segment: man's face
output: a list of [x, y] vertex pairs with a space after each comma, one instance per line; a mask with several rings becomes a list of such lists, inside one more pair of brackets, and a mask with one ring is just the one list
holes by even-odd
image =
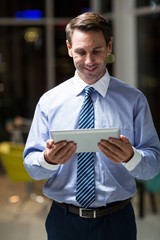
[[105, 73], [105, 71], [107, 55], [111, 53], [112, 49], [112, 42], [109, 43], [107, 47], [106, 42], [102, 32], [101, 31], [97, 32], [91, 31], [87, 32], [83, 32], [78, 30], [74, 30], [72, 38], [72, 46], [70, 45], [68, 41], [67, 40], [67, 44], [68, 52], [70, 57], [73, 57], [73, 61], [76, 68], [79, 76], [82, 80], [88, 84], [92, 84], [99, 80]]

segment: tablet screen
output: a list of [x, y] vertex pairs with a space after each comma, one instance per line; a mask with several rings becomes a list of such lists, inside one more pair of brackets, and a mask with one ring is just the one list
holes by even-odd
[[64, 140], [68, 141], [72, 141], [76, 143], [77, 145], [77, 152], [95, 152], [99, 151], [98, 144], [102, 139], [106, 140], [110, 137], [119, 138], [120, 134], [119, 132], [119, 128], [105, 128], [103, 129], [81, 129], [67, 130], [55, 131], [51, 131], [51, 135], [55, 143], [56, 142], [62, 141]]

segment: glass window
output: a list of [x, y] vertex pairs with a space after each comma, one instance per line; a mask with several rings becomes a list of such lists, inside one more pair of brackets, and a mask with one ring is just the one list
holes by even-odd
[[160, 4], [160, 0], [137, 0], [136, 3], [136, 7], [152, 6], [154, 7], [158, 4]]
[[[14, 26], [9, 24], [12, 19], [19, 18], [29, 19], [45, 17], [45, 5], [46, 1], [40, 0], [23, 0], [25, 1], [16, 0], [12, 1], [8, 0], [0, 0], [0, 18], [5, 18], [6, 20], [4, 25], [0, 24], [0, 107], [0, 128], [8, 119], [12, 119], [18, 115], [28, 118], [32, 118], [36, 104], [40, 97], [48, 88], [48, 77], [51, 69], [46, 66], [47, 62], [48, 52], [50, 41], [48, 41], [48, 34], [46, 34], [46, 27], [48, 23], [46, 21], [42, 27], [35, 21], [34, 26], [28, 26], [28, 22], [14, 22]], [[53, 33], [55, 46], [54, 44], [55, 62], [55, 66], [53, 66], [56, 82], [53, 83], [57, 85], [60, 83], [73, 76], [75, 69], [73, 62], [73, 59], [68, 56], [66, 44], [65, 29], [66, 24], [64, 20], [59, 17], [65, 18], [66, 17], [71, 18], [77, 15], [90, 10], [90, 0], [82, 0], [77, 2], [73, 0], [63, 0], [61, 1], [54, 1], [55, 17], [58, 17], [58, 24], [53, 26], [55, 33]], [[107, 12], [111, 10], [111, 1], [107, 1], [103, 0], [103, 6]], [[112, 64], [107, 64], [111, 74], [112, 68]]]
[[137, 21], [138, 37], [138, 72], [138, 76], [139, 88], [144, 92], [148, 99], [151, 109], [153, 117], [159, 136], [160, 136], [160, 113], [159, 109], [160, 97], [159, 91], [160, 87], [160, 63], [159, 59], [160, 53], [160, 13], [155, 13], [157, 14], [142, 16], [138, 17]]
[[65, 30], [66, 25], [56, 25], [55, 30], [55, 50], [56, 62], [55, 60], [56, 68], [56, 84], [58, 84], [64, 81], [73, 76], [75, 69], [72, 58], [69, 57], [66, 45], [66, 41]]
[[15, 26], [13, 27], [0, 27], [0, 35], [4, 37], [0, 39], [0, 111], [1, 121], [4, 121], [9, 118], [13, 118], [14, 116], [19, 115], [26, 117], [32, 117], [35, 105], [41, 94], [45, 91], [46, 87], [46, 68], [45, 63], [44, 40], [44, 27], [27, 27], [29, 26], [21, 27]]
[[44, 11], [45, 9], [45, 1], [41, 0], [33, 0], [35, 1], [29, 0], [25, 0], [21, 1], [17, 0], [12, 1], [8, 0], [1, 0], [0, 3], [0, 17], [7, 18], [5, 17], [9, 17], [26, 18], [24, 19], [28, 18], [28, 19], [32, 18], [36, 19], [44, 17], [45, 13]]

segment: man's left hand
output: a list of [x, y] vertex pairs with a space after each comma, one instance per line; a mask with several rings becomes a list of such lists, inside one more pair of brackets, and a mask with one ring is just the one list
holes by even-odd
[[100, 150], [111, 160], [116, 163], [124, 162], [126, 163], [133, 157], [134, 153], [132, 146], [130, 142], [125, 136], [122, 135], [121, 134], [119, 139], [114, 138], [110, 138], [107, 140], [101, 140], [99, 144], [98, 145]]

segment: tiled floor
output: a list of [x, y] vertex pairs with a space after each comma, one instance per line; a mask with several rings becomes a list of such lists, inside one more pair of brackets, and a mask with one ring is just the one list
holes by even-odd
[[[24, 184], [20, 183], [13, 183], [4, 176], [6, 175], [0, 175], [1, 190], [0, 191], [0, 239], [9, 240], [47, 240], [46, 235], [44, 223], [51, 203], [48, 199], [42, 197], [41, 189], [43, 184], [36, 182], [35, 187], [36, 195], [32, 194], [30, 198], [24, 195]], [[138, 240], [160, 240], [160, 210], [157, 214], [153, 214], [151, 210], [149, 205], [146, 206], [146, 211], [144, 219], [140, 219], [138, 215], [137, 202], [136, 196], [133, 200], [133, 203], [135, 210], [137, 222], [138, 234]], [[159, 201], [159, 194], [156, 199]], [[147, 202], [147, 195], [146, 200]], [[20, 197], [20, 199], [17, 198]]]

